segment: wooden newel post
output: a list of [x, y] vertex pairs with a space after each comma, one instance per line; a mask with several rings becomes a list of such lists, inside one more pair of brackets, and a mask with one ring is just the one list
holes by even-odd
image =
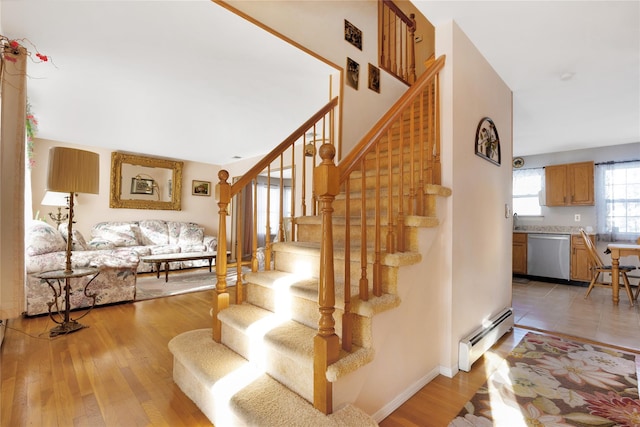
[[219, 212], [218, 242], [216, 260], [216, 274], [217, 278], [216, 291], [212, 302], [213, 316], [213, 339], [217, 342], [221, 342], [221, 323], [218, 319], [217, 314], [229, 306], [229, 295], [227, 291], [226, 274], [227, 276], [227, 232], [226, 228], [227, 214], [227, 210], [231, 197], [231, 186], [227, 181], [229, 177], [228, 171], [224, 170], [220, 170], [218, 174], [219, 181], [216, 186], [215, 193], [218, 202]]
[[314, 170], [314, 188], [316, 197], [319, 202], [320, 213], [322, 218], [319, 290], [318, 300], [320, 315], [318, 333], [314, 339], [314, 407], [326, 414], [330, 414], [332, 410], [332, 392], [331, 383], [327, 381], [326, 375], [327, 366], [338, 360], [339, 352], [339, 338], [335, 332], [335, 321], [333, 317], [335, 301], [333, 239], [332, 216], [333, 209], [332, 204], [339, 191], [339, 177], [337, 168], [333, 162], [335, 155], [335, 147], [330, 144], [323, 144], [318, 151], [322, 161]]

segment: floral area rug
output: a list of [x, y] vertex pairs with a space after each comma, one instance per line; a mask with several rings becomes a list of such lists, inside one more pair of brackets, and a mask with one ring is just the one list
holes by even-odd
[[640, 426], [640, 404], [636, 368], [635, 355], [608, 348], [530, 332], [525, 335], [517, 347], [510, 353], [501, 366], [476, 393], [448, 427], [491, 426], [511, 427], [524, 426], [595, 426], [599, 427], [618, 426]]

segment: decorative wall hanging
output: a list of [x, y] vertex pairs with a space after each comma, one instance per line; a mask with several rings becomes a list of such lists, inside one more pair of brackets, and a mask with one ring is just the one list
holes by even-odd
[[344, 24], [345, 40], [347, 41], [362, 51], [362, 31], [345, 19]]
[[379, 68], [370, 63], [368, 65], [368, 88], [380, 94], [380, 72]]
[[501, 159], [500, 142], [497, 129], [493, 121], [488, 117], [484, 117], [478, 125], [475, 140], [475, 154], [499, 166], [501, 163]]
[[211, 194], [211, 182], [207, 181], [192, 180], [192, 195], [205, 196], [210, 196]]
[[355, 90], [359, 90], [358, 89], [359, 74], [360, 68], [359, 64], [350, 58], [347, 58], [347, 66], [346, 81], [347, 85], [352, 86]]

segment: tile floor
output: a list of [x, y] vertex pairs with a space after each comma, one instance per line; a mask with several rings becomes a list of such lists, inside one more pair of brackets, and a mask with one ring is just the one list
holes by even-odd
[[619, 306], [613, 306], [611, 289], [595, 287], [589, 297], [585, 299], [586, 287], [529, 280], [514, 277], [513, 283], [512, 304], [517, 325], [576, 336], [640, 351], [640, 299], [631, 307], [625, 292], [621, 289]]

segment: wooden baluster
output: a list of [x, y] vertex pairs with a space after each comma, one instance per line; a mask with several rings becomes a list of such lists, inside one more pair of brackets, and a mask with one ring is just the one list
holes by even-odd
[[[395, 233], [393, 225], [393, 220], [392, 197], [391, 195], [393, 186], [393, 164], [392, 160], [393, 156], [392, 152], [393, 146], [392, 142], [393, 136], [393, 126], [391, 126], [387, 132], [387, 164], [388, 186], [387, 196], [388, 200], [387, 207], [387, 226], [386, 253], [395, 253]], [[397, 122], [400, 127], [401, 125], [401, 120]]]
[[295, 218], [295, 211], [296, 189], [296, 176], [295, 151], [295, 143], [291, 147], [292, 156], [291, 157], [291, 167], [292, 175], [291, 182], [290, 219], [291, 217], [290, 226], [290, 237], [291, 241], [296, 241]]
[[284, 162], [283, 155], [280, 155], [280, 172], [279, 179], [280, 177], [279, 190], [279, 216], [278, 239], [279, 242], [285, 242], [284, 217], [284, 177], [283, 173], [284, 169]]
[[415, 33], [417, 26], [414, 13], [410, 13], [410, 18], [412, 22], [409, 31], [409, 38], [410, 42], [408, 47], [409, 51], [409, 78], [408, 80], [411, 85], [417, 80], [415, 62]]
[[[408, 145], [404, 136], [402, 133], [400, 140], [399, 159], [399, 174], [398, 197], [398, 212], [396, 216], [396, 225], [397, 229], [396, 233], [397, 237], [396, 250], [400, 252], [405, 252], [404, 213], [404, 147]], [[413, 117], [414, 112], [413, 103], [409, 109], [409, 139], [411, 140], [412, 137], [411, 133], [412, 131]]]
[[306, 147], [307, 143], [306, 136], [306, 132], [303, 136], [303, 148], [301, 153], [302, 157], [301, 164], [302, 162], [302, 185], [301, 189], [302, 207], [301, 205], [302, 216], [306, 216], [306, 209], [307, 211], [306, 202], [306, 166], [307, 160], [306, 162], [307, 152]]
[[[378, 297], [382, 295], [381, 274], [380, 254], [381, 238], [380, 222], [381, 218], [381, 206], [380, 201], [381, 197], [380, 190], [380, 142], [378, 141], [375, 152], [376, 156], [375, 167], [376, 186], [375, 191], [375, 205], [374, 248], [373, 282], [373, 294]], [[391, 191], [390, 187], [387, 191]]]
[[419, 140], [418, 144], [419, 148], [419, 166], [416, 207], [416, 215], [424, 215], [424, 194], [425, 188], [424, 184], [425, 166], [425, 153], [426, 145], [424, 139], [424, 127], [426, 122], [424, 115], [424, 92], [419, 93], [420, 110], [419, 108], [420, 119]]
[[271, 243], [270, 214], [270, 202], [271, 188], [270, 184], [271, 172], [271, 165], [268, 165], [267, 170], [267, 180], [266, 203], [266, 220], [265, 251], [265, 270], [270, 272], [271, 268]]
[[326, 371], [329, 365], [338, 360], [340, 347], [339, 338], [335, 332], [335, 321], [333, 317], [335, 302], [333, 251], [332, 203], [339, 191], [339, 177], [337, 168], [333, 162], [336, 148], [329, 144], [323, 144], [320, 149], [321, 164], [314, 169], [314, 188], [319, 201], [322, 220], [322, 240], [320, 257], [319, 298], [319, 306], [320, 316], [318, 332], [314, 339], [314, 407], [327, 415], [332, 413], [332, 385], [326, 378]]
[[424, 90], [427, 91], [428, 103], [427, 105], [428, 111], [427, 115], [428, 119], [427, 146], [427, 150], [426, 154], [427, 158], [427, 167], [428, 173], [426, 177], [426, 183], [433, 183], [433, 174], [434, 160], [433, 158], [435, 141], [434, 140], [435, 133], [434, 122], [434, 115], [432, 85], [428, 84]]
[[253, 220], [252, 227], [252, 262], [251, 266], [252, 272], [257, 272], [259, 268], [259, 263], [257, 259], [258, 238], [257, 217], [257, 192], [258, 184], [257, 179], [253, 179], [253, 203], [252, 216]]
[[226, 275], [227, 273], [227, 235], [226, 228], [227, 208], [231, 199], [231, 186], [227, 181], [229, 177], [229, 173], [225, 170], [220, 170], [218, 174], [219, 182], [216, 186], [216, 198], [218, 202], [219, 212], [218, 243], [216, 259], [216, 270], [217, 282], [214, 297], [212, 303], [213, 325], [212, 324], [213, 340], [219, 343], [221, 342], [221, 323], [217, 315], [229, 306], [229, 295], [227, 291]]
[[361, 162], [361, 213], [360, 217], [361, 225], [360, 223], [361, 231], [361, 276], [359, 282], [359, 295], [361, 300], [366, 301], [369, 299], [367, 271], [367, 255], [366, 224], [366, 156], [363, 156]]
[[350, 269], [351, 265], [350, 258], [351, 245], [350, 238], [351, 215], [350, 208], [350, 180], [348, 177], [345, 183], [345, 239], [344, 248], [345, 252], [344, 267], [344, 311], [342, 325], [342, 348], [346, 351], [351, 351], [352, 346], [353, 324], [353, 313], [351, 313], [351, 304]]
[[439, 118], [440, 114], [439, 107], [439, 74], [436, 74], [433, 85], [434, 85], [435, 111], [434, 119], [435, 123], [436, 130], [435, 143], [435, 151], [434, 155], [435, 159], [435, 168], [433, 184], [441, 185], [441, 175], [440, 152], [440, 131]]
[[409, 183], [409, 203], [407, 207], [409, 215], [415, 215], [415, 208], [417, 196], [416, 192], [415, 177], [416, 171], [415, 164], [416, 160], [415, 151], [415, 134], [416, 130], [415, 125], [415, 100], [411, 107], [410, 131], [409, 152], [409, 172], [410, 176]]
[[387, 22], [385, 28], [386, 28], [387, 40], [386, 64], [386, 66], [387, 70], [391, 70], [391, 54], [392, 56], [391, 41], [392, 38], [391, 33], [391, 20], [392, 18], [391, 11], [388, 7], [387, 10]]
[[397, 24], [398, 18], [394, 14], [393, 19], [392, 31], [393, 33], [393, 50], [392, 54], [393, 60], [392, 70], [394, 74], [400, 76], [398, 68], [398, 63], [397, 56], [398, 58], [397, 43], [398, 43], [397, 38]]
[[235, 215], [236, 219], [236, 285], [235, 289], [236, 293], [236, 304], [242, 304], [244, 297], [243, 293], [244, 289], [242, 281], [242, 243], [244, 231], [241, 220], [243, 213], [243, 200], [246, 194], [245, 192], [250, 190], [246, 187], [236, 195], [237, 203]]

